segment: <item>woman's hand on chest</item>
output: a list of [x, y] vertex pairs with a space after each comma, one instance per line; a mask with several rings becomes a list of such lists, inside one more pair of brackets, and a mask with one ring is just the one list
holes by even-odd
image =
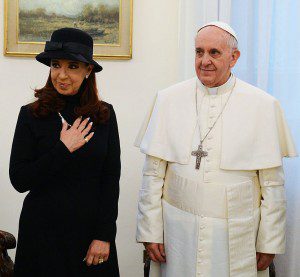
[[94, 133], [94, 132], [89, 133], [92, 127], [92, 122], [88, 123], [89, 119], [89, 118], [84, 119], [86, 120], [81, 121], [81, 117], [76, 119], [72, 126], [68, 129], [68, 125], [65, 121], [63, 122], [62, 129], [60, 135], [60, 139], [65, 145], [71, 153], [79, 149], [80, 148], [85, 144], [93, 137]]

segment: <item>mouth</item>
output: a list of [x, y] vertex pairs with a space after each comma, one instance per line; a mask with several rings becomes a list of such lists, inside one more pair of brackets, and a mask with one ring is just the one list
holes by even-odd
[[58, 83], [59, 87], [62, 89], [67, 89], [70, 84], [64, 83]]
[[200, 68], [201, 71], [209, 72], [216, 71], [214, 69], [210, 69]]

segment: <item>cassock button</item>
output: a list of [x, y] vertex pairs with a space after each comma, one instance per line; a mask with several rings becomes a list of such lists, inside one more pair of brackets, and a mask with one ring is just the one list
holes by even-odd
[[158, 164], [158, 161], [155, 161], [153, 162], [155, 166], [156, 165]]

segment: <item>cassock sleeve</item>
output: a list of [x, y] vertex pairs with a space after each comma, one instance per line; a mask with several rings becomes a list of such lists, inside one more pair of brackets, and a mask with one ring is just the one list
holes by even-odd
[[113, 108], [110, 104], [110, 125], [108, 141], [108, 146], [107, 155], [105, 159], [100, 180], [101, 190], [101, 194], [102, 196], [100, 200], [101, 208], [100, 213], [101, 217], [98, 222], [96, 230], [95, 238], [99, 240], [104, 241], [111, 242], [115, 240], [116, 232], [116, 222], [118, 214], [119, 185], [120, 174], [121, 172], [120, 149], [120, 146], [118, 128], [116, 116]]
[[139, 195], [139, 199], [137, 221], [137, 229], [136, 240], [139, 242], [144, 242], [163, 243], [163, 231], [162, 200], [162, 191], [164, 180], [166, 170], [167, 162], [161, 159], [152, 156], [146, 155], [143, 171], [143, 177], [142, 184]]
[[58, 140], [54, 147], [47, 153], [39, 157], [37, 155], [36, 150], [37, 140], [32, 130], [34, 118], [29, 109], [28, 106], [23, 106], [20, 111], [18, 118], [13, 141], [10, 159], [9, 173], [11, 182], [15, 189], [19, 192], [25, 192], [32, 189], [37, 186], [43, 185], [46, 177], [50, 176], [63, 169], [65, 164], [72, 159], [72, 155], [62, 141]]
[[281, 166], [273, 168], [261, 170], [259, 172], [259, 178], [262, 196], [261, 207], [260, 206], [261, 216], [256, 245], [256, 252], [275, 254], [283, 254], [285, 251], [285, 239], [286, 217], [286, 199], [284, 185], [284, 176], [283, 169]]

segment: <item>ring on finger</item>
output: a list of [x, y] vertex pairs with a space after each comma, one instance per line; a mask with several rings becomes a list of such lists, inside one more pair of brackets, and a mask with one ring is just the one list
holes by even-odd
[[104, 262], [104, 259], [101, 257], [100, 256], [98, 263], [100, 264]]
[[84, 139], [87, 144], [89, 140], [87, 139], [89, 138], [84, 138]]

